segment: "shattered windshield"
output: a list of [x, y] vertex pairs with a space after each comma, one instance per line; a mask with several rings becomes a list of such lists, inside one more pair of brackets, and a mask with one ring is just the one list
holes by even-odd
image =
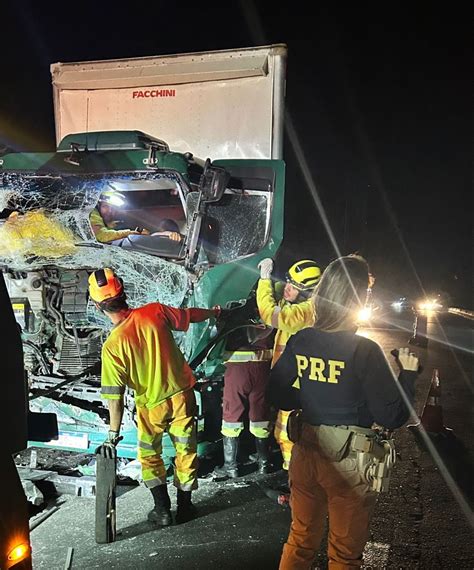
[[106, 235], [102, 236], [100, 232], [101, 227], [122, 232], [127, 231], [139, 231], [147, 235], [166, 231], [185, 232], [186, 218], [178, 186], [172, 181], [167, 179], [137, 180], [109, 179], [106, 184], [106, 189], [102, 191], [95, 209], [101, 220], [97, 231], [91, 214], [91, 222], [92, 228], [98, 240], [105, 243], [109, 241]]
[[[175, 306], [181, 306], [189, 285], [187, 273], [183, 267], [160, 258], [157, 251], [153, 257], [137, 249], [133, 251], [98, 241], [92, 229], [90, 218], [104, 192], [121, 190], [124, 195], [138, 197], [128, 200], [123, 219], [131, 221], [131, 216], [139, 216], [138, 212], [141, 207], [144, 214], [141, 224], [151, 220], [152, 214], [161, 208], [171, 217], [171, 210], [178, 221], [184, 221], [184, 210], [182, 206], [180, 179], [172, 173], [135, 173], [111, 177], [94, 175], [70, 176], [38, 176], [4, 173], [0, 178], [0, 265], [21, 277], [23, 272], [46, 270], [50, 273], [49, 282], [54, 278], [54, 267], [73, 270], [86, 269], [92, 270], [101, 267], [113, 267], [124, 280], [131, 306], [139, 306], [152, 301], [158, 301]], [[92, 304], [80, 310], [88, 313], [87, 320], [104, 326], [108, 324]], [[157, 194], [159, 198], [147, 200], [144, 195]], [[73, 286], [83, 291], [88, 285], [84, 284]], [[20, 290], [14, 296], [24, 297]], [[42, 291], [43, 284], [37, 291]], [[29, 285], [21, 288], [29, 289]]]
[[[16, 267], [42, 258], [42, 265], [53, 259], [62, 258], [62, 263], [78, 267], [73, 258], [83, 258], [80, 249], [85, 243], [96, 242], [123, 247], [151, 255], [179, 258], [186, 224], [184, 197], [187, 188], [176, 174], [171, 172], [149, 173], [138, 173], [134, 172], [110, 175], [55, 175], [3, 174], [0, 179], [0, 255], [7, 265]], [[175, 238], [175, 244], [168, 244], [171, 232]], [[146, 242], [144, 248], [141, 242], [144, 237]]]
[[[268, 192], [247, 190], [236, 192], [228, 189], [220, 201], [209, 205], [201, 230], [201, 243], [209, 263], [216, 264], [223, 264], [255, 253], [262, 249], [267, 241], [270, 229], [271, 200], [272, 194]], [[197, 202], [197, 197], [188, 194], [188, 207], [191, 212], [194, 208], [192, 202]]]

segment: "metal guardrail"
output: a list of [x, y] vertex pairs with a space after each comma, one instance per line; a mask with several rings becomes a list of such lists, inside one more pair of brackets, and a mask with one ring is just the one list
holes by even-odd
[[447, 312], [470, 319], [474, 319], [474, 311], [464, 309], [456, 308], [449, 308]]

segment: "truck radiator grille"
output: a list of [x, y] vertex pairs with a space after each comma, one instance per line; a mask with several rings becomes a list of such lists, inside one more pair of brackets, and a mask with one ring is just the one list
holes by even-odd
[[77, 339], [77, 341], [63, 336], [59, 367], [59, 372], [69, 375], [78, 375], [96, 364], [100, 361], [101, 347], [101, 343], [100, 338], [86, 339]]

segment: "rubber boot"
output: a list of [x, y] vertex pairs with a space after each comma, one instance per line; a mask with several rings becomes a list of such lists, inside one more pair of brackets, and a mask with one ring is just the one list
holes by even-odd
[[155, 505], [148, 515], [148, 520], [158, 526], [168, 526], [172, 524], [171, 507], [171, 503], [166, 483], [154, 487], [150, 489], [154, 500]]
[[269, 446], [269, 442], [268, 438], [257, 438], [256, 436], [255, 440], [258, 459], [258, 474], [266, 474], [271, 472], [270, 450]]
[[224, 465], [220, 467], [215, 467], [213, 474], [216, 478], [234, 478], [238, 477], [237, 455], [239, 443], [239, 437], [230, 437], [224, 436], [223, 439]]
[[184, 491], [177, 489], [177, 502], [176, 523], [181, 524], [189, 521], [195, 518], [197, 513], [197, 509], [191, 500], [191, 491]]

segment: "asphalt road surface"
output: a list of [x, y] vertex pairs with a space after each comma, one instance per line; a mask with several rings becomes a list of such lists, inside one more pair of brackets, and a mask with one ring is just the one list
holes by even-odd
[[[395, 438], [399, 459], [395, 466], [389, 493], [380, 495], [371, 528], [371, 536], [364, 555], [365, 568], [448, 569], [474, 569], [472, 525], [467, 521], [473, 498], [472, 484], [474, 448], [472, 433], [472, 322], [446, 313], [429, 318], [428, 324], [429, 348], [415, 348], [422, 361], [424, 369], [418, 380], [415, 410], [421, 416], [429, 390], [433, 368], [439, 371], [444, 424], [453, 430], [448, 436], [438, 436], [430, 447], [416, 436], [417, 432], [404, 427], [397, 431]], [[127, 487], [118, 499], [118, 539], [114, 544], [98, 546], [94, 541], [94, 499], [65, 495], [56, 500], [60, 508], [32, 532], [34, 569], [64, 569], [68, 547], [74, 548], [72, 568], [145, 569], [149, 568], [172, 569], [277, 569], [282, 546], [287, 536], [290, 520], [290, 511], [265, 495], [260, 485], [264, 482], [274, 488], [285, 480], [281, 470], [262, 479], [251, 474], [252, 464], [246, 464], [249, 474], [231, 482], [216, 483], [208, 478], [202, 478], [194, 498], [200, 513], [198, 518], [186, 524], [155, 530], [144, 520], [152, 504], [149, 492], [142, 487]], [[390, 350], [406, 345], [412, 333], [412, 318], [410, 314], [397, 315], [388, 313], [360, 332], [380, 343], [391, 361]], [[314, 568], [326, 568], [326, 544], [322, 544]], [[213, 465], [202, 464], [203, 476]]]

